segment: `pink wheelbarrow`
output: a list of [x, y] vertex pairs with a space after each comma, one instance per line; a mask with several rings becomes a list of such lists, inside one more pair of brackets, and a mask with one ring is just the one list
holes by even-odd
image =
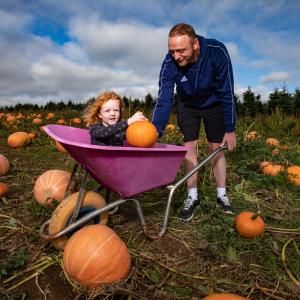
[[[147, 239], [153, 240], [161, 238], [166, 232], [172, 202], [175, 190], [197, 171], [220, 152], [228, 147], [223, 146], [217, 149], [205, 158], [189, 173], [176, 183], [169, 185], [175, 181], [176, 177], [186, 153], [190, 148], [174, 145], [157, 143], [151, 148], [146, 148], [92, 145], [90, 142], [90, 135], [88, 130], [84, 129], [60, 125], [46, 125], [44, 130], [51, 138], [59, 142], [67, 151], [75, 161], [75, 164], [69, 184], [70, 187], [79, 166], [84, 169], [84, 173], [75, 208], [70, 219], [64, 229], [57, 233], [51, 235], [47, 232], [50, 220], [46, 221], [41, 227], [39, 233], [42, 238], [48, 240], [54, 240], [69, 234], [80, 227], [85, 223], [90, 222], [104, 213], [111, 212], [121, 205], [130, 201], [134, 203], [135, 205], [142, 229]], [[169, 192], [164, 217], [160, 232], [156, 233], [150, 233], [146, 225], [141, 205], [138, 199], [133, 197], [142, 193], [163, 186], [168, 186]], [[102, 187], [106, 188], [108, 199], [110, 191], [118, 195], [120, 199], [114, 201], [100, 208], [93, 208], [82, 213], [81, 211], [83, 198], [86, 191], [86, 186], [89, 175]], [[66, 195], [70, 193], [70, 189], [68, 187]]]

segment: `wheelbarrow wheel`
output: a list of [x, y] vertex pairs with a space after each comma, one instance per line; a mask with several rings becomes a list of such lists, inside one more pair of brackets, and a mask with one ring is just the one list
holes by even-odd
[[[57, 234], [68, 226], [76, 205], [79, 193], [79, 191], [69, 196], [60, 203], [54, 211], [50, 220], [48, 229], [48, 233], [51, 235]], [[104, 198], [99, 194], [92, 191], [88, 191], [84, 196], [80, 210], [77, 219], [84, 216], [83, 215], [104, 207], [106, 206], [106, 202]], [[59, 250], [63, 250], [69, 238], [69, 235], [66, 235], [51, 241], [52, 245]], [[94, 224], [106, 224], [108, 219], [108, 212], [104, 212], [92, 220]]]

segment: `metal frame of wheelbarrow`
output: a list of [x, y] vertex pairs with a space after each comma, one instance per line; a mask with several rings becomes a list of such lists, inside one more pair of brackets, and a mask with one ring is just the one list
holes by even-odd
[[[61, 237], [71, 232], [85, 223], [93, 219], [102, 213], [107, 211], [111, 211], [126, 202], [131, 201], [134, 203], [139, 217], [143, 232], [147, 239], [151, 240], [155, 240], [161, 238], [166, 232], [170, 211], [172, 201], [175, 190], [196, 172], [201, 168], [209, 161], [217, 155], [221, 151], [228, 148], [225, 146], [221, 146], [215, 150], [206, 157], [192, 170], [181, 179], [173, 185], [166, 186], [170, 190], [169, 194], [166, 208], [163, 221], [160, 232], [155, 234], [151, 234], [148, 230], [146, 225], [144, 216], [140, 202], [137, 199], [133, 198], [120, 199], [108, 204], [104, 207], [91, 212], [77, 220], [76, 219], [78, 215], [83, 199], [88, 178], [88, 171], [85, 170], [84, 177], [80, 189], [75, 209], [71, 218], [71, 224], [61, 231], [55, 234], [51, 235], [44, 233], [50, 222], [50, 220], [46, 221], [41, 227], [39, 233], [40, 237], [46, 240], [53, 240]], [[78, 165], [75, 165], [71, 177], [68, 188], [66, 193], [69, 194], [70, 192], [71, 181], [74, 177], [77, 170]]]

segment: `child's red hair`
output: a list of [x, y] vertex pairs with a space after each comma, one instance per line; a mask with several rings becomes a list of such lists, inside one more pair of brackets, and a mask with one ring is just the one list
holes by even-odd
[[89, 104], [85, 110], [83, 118], [87, 126], [89, 127], [94, 124], [98, 123], [102, 123], [102, 120], [98, 117], [101, 108], [103, 104], [110, 100], [118, 100], [120, 105], [120, 119], [121, 121], [124, 109], [124, 103], [122, 99], [119, 95], [114, 92], [110, 91], [112, 92], [105, 92], [99, 95], [94, 101]]

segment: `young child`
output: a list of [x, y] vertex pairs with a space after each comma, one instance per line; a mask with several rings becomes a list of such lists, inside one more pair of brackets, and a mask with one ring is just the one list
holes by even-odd
[[86, 109], [84, 115], [84, 119], [90, 131], [91, 139], [92, 144], [100, 145], [121, 146], [126, 138], [126, 130], [129, 125], [134, 122], [141, 120], [147, 120], [147, 119], [142, 112], [137, 112], [127, 120], [122, 120], [122, 115], [124, 111], [124, 103], [121, 97], [117, 94], [113, 92], [105, 92], [99, 95]]

